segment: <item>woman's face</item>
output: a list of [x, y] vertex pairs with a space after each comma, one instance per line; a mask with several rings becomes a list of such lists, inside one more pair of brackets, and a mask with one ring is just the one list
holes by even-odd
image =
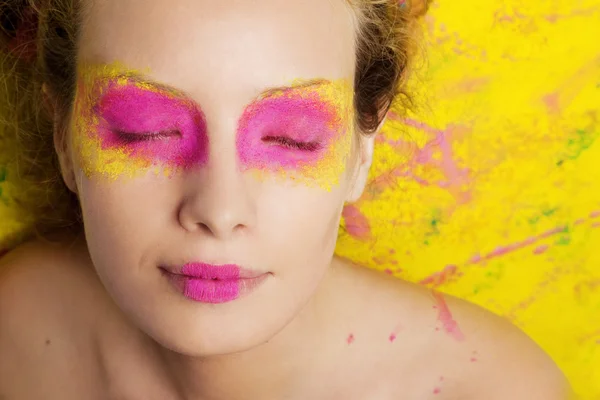
[[354, 184], [359, 157], [354, 157], [357, 135], [353, 127], [354, 38], [356, 30], [353, 12], [343, 0], [280, 1], [188, 0], [173, 2], [138, 0], [107, 0], [87, 5], [79, 50], [76, 97], [69, 125], [69, 153], [75, 182], [73, 187], [80, 199], [90, 253], [100, 278], [118, 305], [137, 325], [164, 346], [183, 353], [199, 355], [220, 354], [243, 350], [267, 341], [292, 320], [313, 295], [325, 275], [332, 258], [343, 204], [357, 189]]

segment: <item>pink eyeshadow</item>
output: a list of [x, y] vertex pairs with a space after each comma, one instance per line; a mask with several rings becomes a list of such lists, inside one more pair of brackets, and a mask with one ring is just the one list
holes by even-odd
[[[208, 141], [205, 119], [201, 111], [189, 100], [174, 98], [168, 95], [138, 88], [133, 85], [118, 85], [112, 82], [93, 109], [100, 118], [100, 122], [96, 128], [104, 149], [121, 148], [132, 157], [140, 157], [181, 167], [188, 167], [205, 163], [208, 158]], [[127, 132], [129, 137], [137, 137], [136, 134], [164, 133], [163, 137], [140, 141], [124, 141], [119, 132]]]
[[[314, 163], [321, 159], [329, 146], [336, 138], [342, 134], [342, 123], [335, 106], [323, 100], [315, 93], [302, 96], [285, 96], [259, 100], [249, 105], [244, 112], [239, 123], [237, 145], [241, 163], [246, 167], [263, 168], [280, 167], [292, 169], [304, 165]], [[270, 137], [285, 137], [297, 142], [312, 143], [316, 144], [314, 151], [304, 151], [296, 149], [285, 148], [264, 141]]]

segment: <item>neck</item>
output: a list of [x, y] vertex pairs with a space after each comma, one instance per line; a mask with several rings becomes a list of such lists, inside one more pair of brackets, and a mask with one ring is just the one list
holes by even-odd
[[282, 330], [266, 343], [242, 352], [231, 354], [199, 358], [183, 355], [161, 347], [159, 351], [164, 362], [182, 399], [222, 400], [253, 399], [275, 399], [290, 398], [292, 393], [307, 393], [312, 382], [311, 378], [319, 375], [320, 367], [326, 367], [326, 360], [331, 359], [328, 355], [327, 337], [331, 336], [325, 331], [331, 322], [331, 297], [334, 268], [330, 268], [316, 293], [297, 316]]

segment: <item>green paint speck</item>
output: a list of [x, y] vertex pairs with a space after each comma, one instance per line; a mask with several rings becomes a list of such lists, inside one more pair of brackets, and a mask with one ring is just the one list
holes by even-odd
[[570, 236], [561, 236], [556, 242], [557, 245], [567, 245], [569, 244], [571, 240]]
[[5, 167], [0, 167], [0, 182], [2, 182], [6, 180], [7, 172]]
[[592, 146], [598, 136], [600, 132], [587, 132], [583, 129], [579, 129], [575, 131], [576, 136], [574, 138], [570, 138], [567, 142], [567, 158], [573, 160], [579, 157], [581, 153]]

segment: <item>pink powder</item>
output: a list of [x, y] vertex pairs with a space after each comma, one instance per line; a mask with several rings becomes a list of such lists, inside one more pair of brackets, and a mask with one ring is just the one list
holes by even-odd
[[439, 394], [441, 391], [442, 390], [438, 387], [435, 387], [433, 391], [434, 394]]
[[[237, 146], [241, 162], [244, 167], [264, 169], [282, 168], [293, 169], [307, 165], [312, 165], [321, 160], [332, 143], [344, 132], [343, 123], [334, 104], [325, 101], [316, 93], [298, 92], [304, 94], [295, 94], [291, 88], [288, 94], [281, 97], [267, 98], [258, 100], [247, 107], [240, 119], [238, 129]], [[268, 137], [275, 141], [279, 138], [284, 138], [307, 145], [313, 150], [302, 150], [269, 145]]]
[[436, 301], [438, 309], [438, 321], [440, 321], [445, 331], [456, 340], [460, 341], [464, 340], [464, 336], [459, 327], [457, 322], [454, 320], [450, 310], [444, 298], [443, 294], [433, 291], [432, 293]]
[[[201, 111], [189, 100], [138, 88], [132, 84], [120, 85], [109, 83], [107, 89], [93, 109], [100, 118], [100, 124], [95, 128], [100, 137], [103, 148], [121, 148], [132, 157], [139, 157], [180, 167], [189, 167], [205, 163], [208, 159], [208, 140], [205, 119]], [[150, 140], [125, 140], [124, 138], [141, 138], [146, 134], [167, 133], [161, 138]]]

